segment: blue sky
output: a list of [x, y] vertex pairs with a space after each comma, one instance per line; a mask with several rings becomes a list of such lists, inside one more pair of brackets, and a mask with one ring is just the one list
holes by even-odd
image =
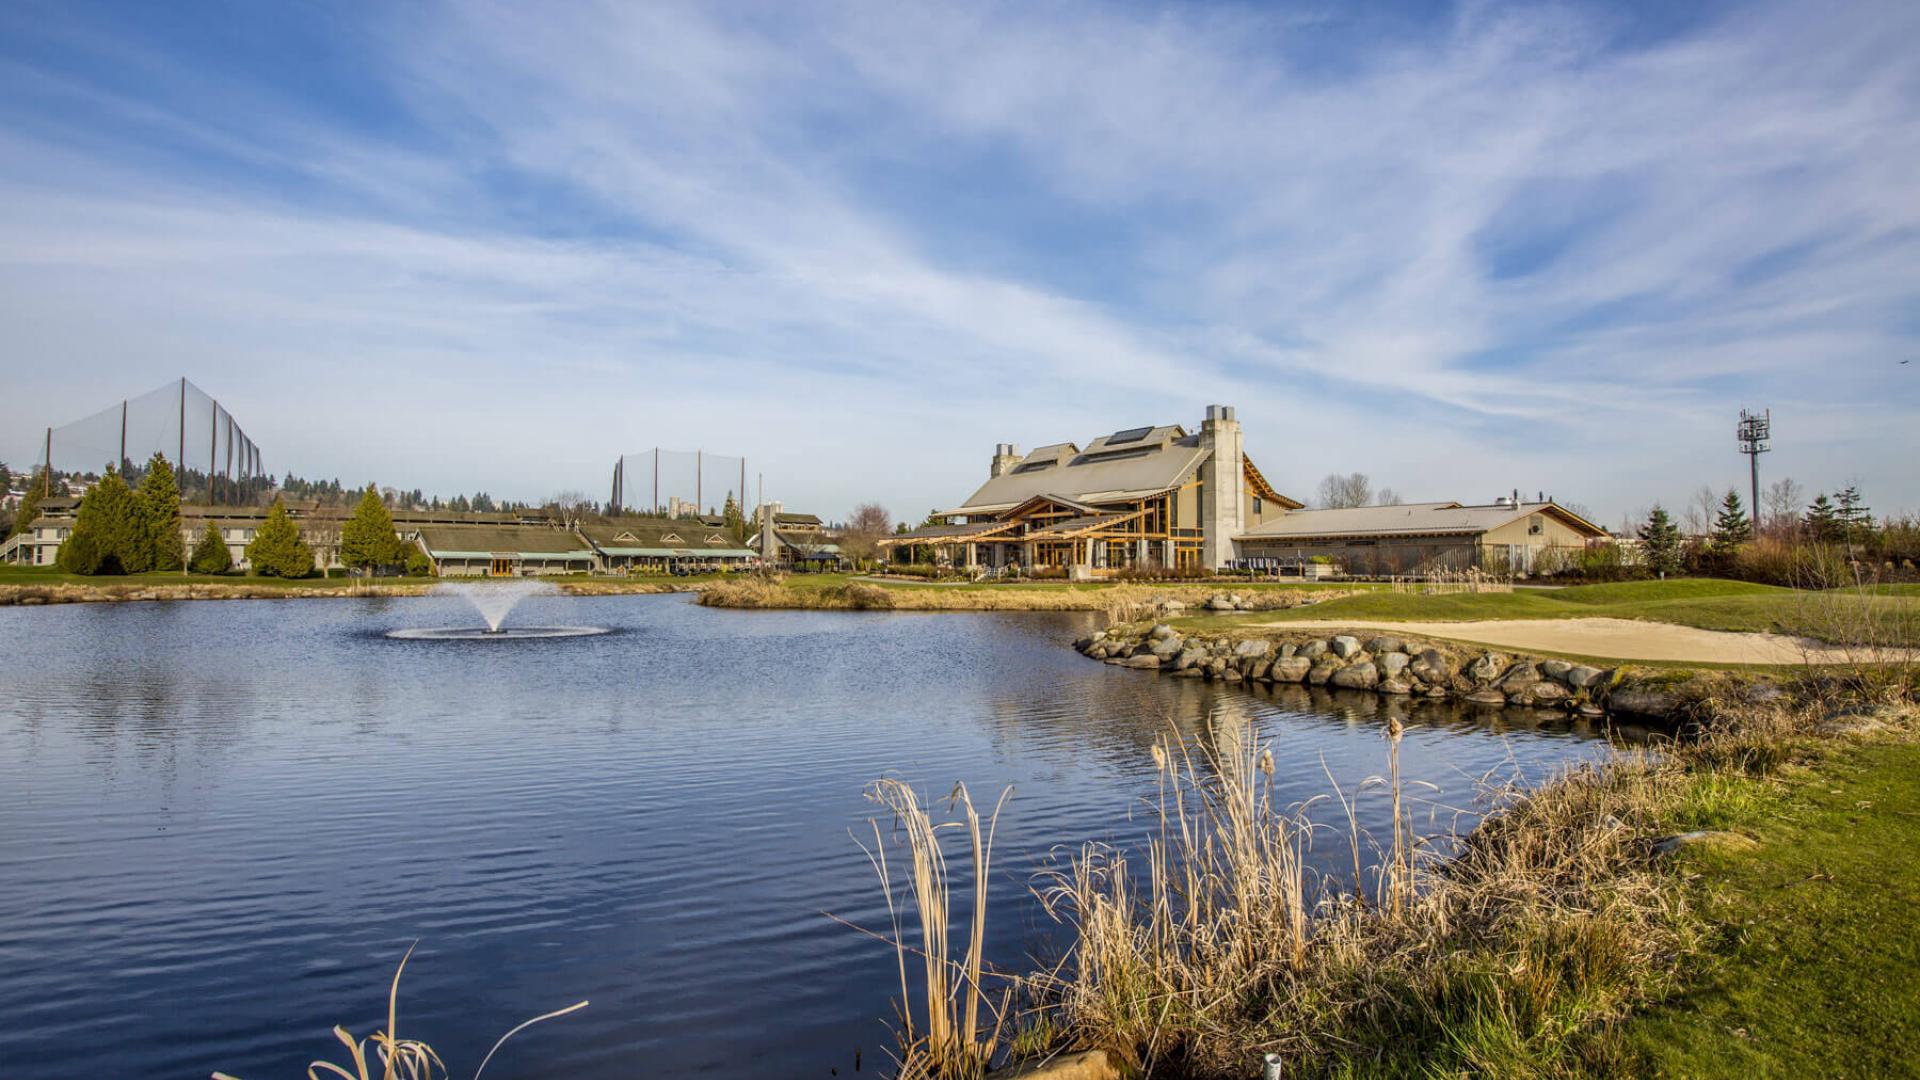
[[31, 462], [40, 429], [186, 374], [231, 405], [280, 471], [536, 498], [567, 488], [602, 493], [613, 456], [657, 445], [746, 455], [771, 496], [836, 517], [869, 497], [913, 518], [970, 492], [998, 441], [1030, 446], [1154, 422], [1195, 422], [1211, 401], [1238, 405], [1256, 461], [1281, 490], [1307, 496], [1325, 472], [1361, 470], [1410, 498], [1486, 499], [1516, 486], [1586, 505], [1605, 522], [1746, 480], [1731, 432], [1739, 407], [1772, 407], [1778, 436], [1764, 470], [1821, 491], [1857, 481], [1877, 510], [1919, 507], [1920, 340], [1920, 5], [1805, 5], [1326, 5], [464, 4], [10, 4], [0, 7], [0, 458]]

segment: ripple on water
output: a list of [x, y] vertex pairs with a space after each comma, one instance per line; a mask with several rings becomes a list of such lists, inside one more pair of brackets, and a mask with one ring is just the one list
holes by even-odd
[[[1029, 890], [1056, 850], [1140, 834], [1154, 786], [1148, 746], [1169, 728], [1194, 734], [1209, 709], [1251, 724], [1274, 745], [1276, 797], [1298, 803], [1327, 793], [1329, 773], [1358, 803], [1363, 825], [1384, 826], [1389, 805], [1362, 782], [1385, 771], [1386, 717], [1408, 725], [1401, 766], [1410, 783], [1434, 784], [1422, 822], [1439, 829], [1472, 805], [1476, 777], [1539, 772], [1603, 752], [1592, 731], [1553, 717], [1530, 723], [1313, 691], [1245, 691], [1092, 665], [1064, 647], [1091, 624], [1085, 615], [716, 612], [679, 597], [527, 596], [512, 611], [515, 624], [606, 629], [576, 640], [502, 648], [393, 644], [388, 633], [471, 618], [460, 597], [0, 608], [0, 645], [34, 658], [35, 677], [0, 696], [0, 1017], [0, 1060], [56, 1075], [295, 1075], [328, 1050], [333, 1023], [365, 1035], [384, 1022], [386, 986], [401, 952], [420, 941], [400, 996], [406, 1032], [432, 1041], [459, 1074], [505, 1030], [533, 1014], [589, 997], [592, 1008], [522, 1034], [502, 1052], [526, 1072], [584, 1077], [671, 1076], [750, 1065], [777, 1076], [851, 1069], [855, 1050], [881, 1061], [896, 974], [890, 950], [827, 916], [879, 930], [888, 914], [855, 838], [873, 843], [865, 784], [895, 774], [939, 801], [961, 780], [983, 805], [1013, 787], [998, 833], [988, 929], [990, 959], [1015, 969], [1055, 941]], [[1344, 833], [1312, 853], [1330, 872], [1348, 859]]]

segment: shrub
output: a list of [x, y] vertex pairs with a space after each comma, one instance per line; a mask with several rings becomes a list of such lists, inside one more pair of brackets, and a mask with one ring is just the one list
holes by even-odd
[[427, 577], [432, 576], [433, 569], [431, 561], [424, 552], [416, 548], [407, 555], [405, 565], [407, 577]]
[[103, 559], [98, 547], [89, 533], [76, 530], [60, 546], [57, 556], [57, 563], [62, 570], [73, 574], [91, 576], [101, 572]]
[[298, 578], [309, 576], [315, 570], [312, 551], [299, 534], [281, 501], [276, 499], [265, 520], [246, 549], [247, 557], [254, 571], [263, 576]]

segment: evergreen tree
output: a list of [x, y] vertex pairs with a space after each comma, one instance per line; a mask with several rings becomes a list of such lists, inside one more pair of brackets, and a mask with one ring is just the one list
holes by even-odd
[[11, 490], [13, 475], [12, 471], [5, 462], [0, 462], [0, 492], [5, 492]]
[[1752, 526], [1737, 492], [1730, 489], [1723, 499], [1711, 533], [1710, 545], [1716, 555], [1724, 558], [1730, 556], [1743, 544], [1752, 539]]
[[1864, 542], [1873, 529], [1873, 520], [1870, 509], [1864, 505], [1862, 496], [1855, 485], [1850, 485], [1834, 496], [1837, 503], [1836, 516], [1843, 539], [1850, 543]]
[[1823, 543], [1834, 543], [1843, 539], [1844, 529], [1839, 514], [1828, 495], [1820, 493], [1808, 508], [1804, 520], [1805, 528], [1813, 540]]
[[314, 570], [313, 554], [308, 544], [301, 538], [282, 501], [277, 498], [254, 538], [246, 547], [247, 558], [254, 572], [263, 576], [297, 578], [309, 576]]
[[341, 561], [350, 569], [356, 571], [403, 564], [406, 559], [406, 552], [396, 533], [390, 513], [377, 487], [370, 483], [341, 531], [340, 546]]
[[180, 515], [180, 496], [173, 468], [163, 455], [156, 452], [149, 461], [136, 494], [149, 558], [149, 568], [156, 571], [178, 571], [185, 565], [185, 554]]
[[1680, 572], [1682, 558], [1682, 539], [1679, 530], [1663, 507], [1656, 504], [1650, 512], [1647, 524], [1639, 530], [1646, 562], [1650, 569], [1663, 576]]
[[747, 533], [746, 521], [739, 504], [734, 497], [733, 493], [729, 492], [723, 508], [723, 515], [727, 532], [739, 543], [744, 543]]
[[213, 575], [230, 573], [233, 566], [231, 555], [215, 524], [209, 520], [205, 526], [192, 554], [189, 566], [194, 573]]
[[72, 573], [113, 575], [143, 572], [148, 566], [152, 556], [151, 546], [134, 496], [116, 469], [109, 467], [99, 482], [93, 485], [82, 499], [76, 515], [75, 525], [58, 558], [61, 566]]

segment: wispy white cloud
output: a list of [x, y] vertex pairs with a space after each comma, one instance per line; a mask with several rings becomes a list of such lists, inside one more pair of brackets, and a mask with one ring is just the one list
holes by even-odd
[[[836, 512], [872, 495], [909, 514], [969, 490], [993, 441], [1080, 438], [1136, 422], [1192, 418], [1207, 400], [1239, 403], [1268, 476], [1300, 490], [1330, 469], [1361, 468], [1410, 495], [1481, 497], [1512, 485], [1552, 488], [1609, 516], [1739, 475], [1728, 415], [1741, 404], [1774, 404], [1782, 447], [1769, 463], [1817, 487], [1861, 479], [1884, 505], [1920, 505], [1908, 423], [1915, 411], [1920, 253], [1920, 79], [1899, 46], [1920, 24], [1908, 7], [1757, 8], [1647, 44], [1623, 41], [1620, 17], [1600, 10], [1470, 5], [1439, 22], [1371, 37], [1344, 30], [1336, 13], [897, 5], [777, 7], [458, 5], [391, 12], [355, 41], [417, 136], [370, 133], [279, 87], [257, 93], [133, 40], [110, 46], [155, 73], [150, 98], [95, 86], [85, 70], [4, 69], [113, 123], [64, 136], [18, 113], [0, 131], [0, 284], [25, 396], [0, 405], [7, 427], [40, 425], [50, 404], [88, 412], [105, 386], [156, 381], [180, 369], [250, 405], [252, 429], [285, 466], [437, 487], [595, 488], [613, 452], [661, 443], [745, 452], [788, 500]], [[244, 163], [256, 176], [154, 158], [150, 143]], [[984, 205], [978, 239], [957, 233], [950, 207]]]

